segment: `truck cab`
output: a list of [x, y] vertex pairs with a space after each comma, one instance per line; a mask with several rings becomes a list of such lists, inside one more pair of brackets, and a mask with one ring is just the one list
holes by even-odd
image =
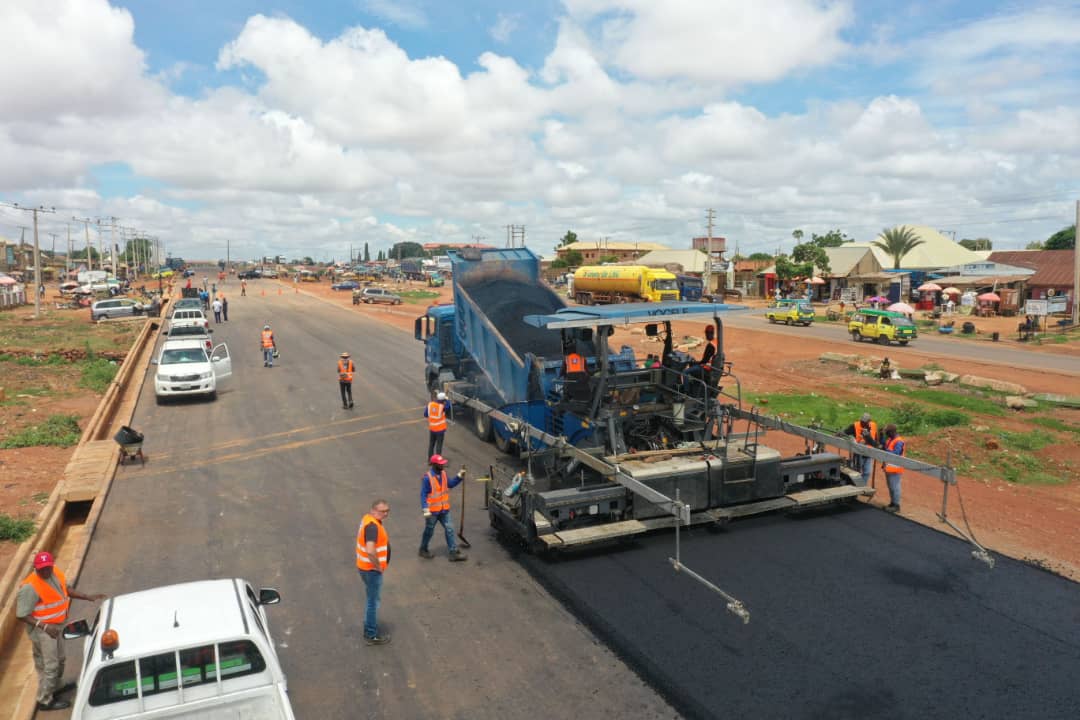
[[70, 623], [64, 629], [65, 639], [85, 638], [83, 664], [71, 717], [75, 720], [101, 720], [123, 718], [193, 718], [205, 719], [255, 717], [270, 720], [292, 720], [294, 716], [286, 692], [286, 683], [268, 627], [264, 606], [280, 602], [280, 595], [274, 588], [257, 589], [242, 579], [219, 579], [166, 586], [117, 596], [106, 600], [91, 623], [81, 620]]
[[453, 304], [431, 305], [425, 314], [414, 321], [414, 338], [425, 343], [425, 373], [426, 385], [430, 391], [441, 387], [444, 381], [453, 379], [452, 369], [458, 366], [463, 350], [455, 337], [455, 310]]
[[696, 276], [681, 274], [677, 274], [677, 283], [681, 300], [686, 301], [698, 301], [702, 300], [703, 292], [703, 282], [702, 278]]

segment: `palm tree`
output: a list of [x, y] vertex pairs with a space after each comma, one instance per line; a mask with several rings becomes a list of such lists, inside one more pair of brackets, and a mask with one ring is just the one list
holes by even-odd
[[881, 234], [881, 239], [875, 240], [872, 244], [892, 257], [894, 262], [894, 269], [900, 269], [902, 258], [915, 248], [925, 242], [910, 228], [906, 226], [900, 226], [889, 229], [884, 229]]

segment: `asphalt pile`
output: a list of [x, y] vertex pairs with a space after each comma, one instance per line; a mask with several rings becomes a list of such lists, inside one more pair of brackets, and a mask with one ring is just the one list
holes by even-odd
[[682, 562], [743, 601], [753, 617], [747, 626], [726, 611], [723, 599], [685, 575], [675, 573], [666, 559], [675, 554], [673, 533], [656, 534], [637, 542], [550, 562], [531, 556], [522, 559], [530, 571], [686, 717], [697, 718], [1075, 718], [1080, 650], [1080, 585], [1041, 569], [999, 555], [994, 570], [972, 559], [967, 544], [912, 522], [866, 507], [793, 518], [773, 515], [737, 522], [718, 535], [699, 529], [682, 534]]
[[524, 357], [526, 352], [547, 358], [562, 357], [560, 332], [533, 327], [523, 322], [522, 318], [528, 315], [553, 313], [566, 306], [555, 293], [545, 286], [536, 284], [518, 274], [503, 272], [495, 274], [475, 275], [463, 280], [461, 285], [519, 356]]

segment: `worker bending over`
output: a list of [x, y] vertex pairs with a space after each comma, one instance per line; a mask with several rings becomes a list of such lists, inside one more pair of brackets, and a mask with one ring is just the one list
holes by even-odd
[[[843, 430], [842, 434], [853, 437], [857, 444], [864, 444], [870, 447], [880, 447], [877, 423], [872, 420], [870, 412], [866, 412], [861, 416], [860, 420], [853, 423]], [[864, 455], [857, 455], [857, 467], [861, 472], [864, 486], [869, 483], [872, 470], [872, 458]]]
[[428, 546], [437, 523], [441, 523], [444, 528], [450, 561], [464, 561], [468, 558], [459, 550], [450, 510], [450, 500], [449, 491], [463, 481], [467, 472], [463, 467], [454, 478], [449, 479], [445, 470], [447, 462], [442, 456], [437, 454], [430, 457], [430, 470], [424, 475], [421, 485], [421, 497], [422, 513], [425, 520], [425, 526], [418, 555], [426, 560], [434, 557]]

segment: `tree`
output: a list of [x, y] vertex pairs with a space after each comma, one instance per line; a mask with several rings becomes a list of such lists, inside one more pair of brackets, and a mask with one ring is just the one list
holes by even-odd
[[1072, 225], [1056, 232], [1047, 239], [1044, 244], [1044, 249], [1049, 250], [1054, 250], [1075, 249], [1076, 226]]
[[786, 255], [781, 255], [776, 258], [775, 265], [777, 278], [782, 282], [786, 282], [799, 278], [810, 277], [813, 272], [813, 263], [809, 262], [795, 262]]
[[831, 269], [826, 251], [823, 247], [811, 241], [812, 242], [796, 245], [793, 250], [792, 259], [794, 262], [804, 266], [809, 263], [811, 269], [802, 276], [804, 277], [811, 277], [815, 268], [824, 272], [830, 272]]
[[379, 261], [385, 261], [386, 259], [385, 254], [383, 250], [379, 250], [378, 252], [377, 259]]
[[800, 229], [795, 229], [792, 233], [793, 238], [795, 239], [797, 244], [801, 242], [801, 241], [804, 236], [804, 232]]
[[1041, 241], [1030, 241], [1025, 247], [1025, 249], [1030, 250], [1041, 250], [1045, 249], [1045, 243]]
[[598, 258], [598, 264], [615, 263], [619, 262], [618, 256], [614, 255], [606, 255]]
[[140, 237], [128, 240], [124, 251], [120, 256], [121, 261], [127, 263], [132, 263], [138, 260], [143, 262], [152, 255], [151, 247], [151, 243], [149, 239]]
[[396, 259], [411, 258], [415, 257], [424, 258], [426, 254], [423, 248], [419, 243], [408, 241], [403, 241], [394, 244], [389, 251], [388, 256]]
[[916, 247], [926, 242], [917, 236], [914, 230], [906, 226], [899, 226], [889, 229], [884, 229], [881, 234], [881, 239], [873, 241], [872, 245], [886, 252], [894, 261], [893, 269], [900, 269], [902, 259]]
[[[85, 260], [87, 256], [87, 251], [85, 247], [81, 249], [75, 250], [71, 253], [72, 260]], [[97, 249], [92, 246], [89, 248], [90, 256], [96, 264], [100, 260], [100, 255], [97, 250]]]
[[958, 244], [972, 251], [987, 251], [992, 250], [992, 241], [988, 238], [982, 238], [972, 239], [964, 238], [959, 241]]
[[563, 257], [568, 266], [575, 267], [582, 265], [584, 260], [581, 252], [576, 250], [570, 250], [565, 253]]
[[763, 252], [755, 252], [750, 255], [747, 259], [753, 261], [769, 261], [773, 260], [773, 256], [769, 253]]
[[363, 262], [367, 263], [371, 261], [371, 257], [368, 242], [365, 242], [364, 245]]
[[309, 256], [305, 256], [302, 260], [301, 264], [307, 266], [311, 266], [315, 264], [315, 262], [313, 258]]
[[569, 267], [569, 265], [565, 259], [561, 258], [556, 258], [551, 262], [550, 267], [553, 269], [563, 269]]
[[578, 238], [577, 234], [572, 231], [568, 230], [561, 240], [558, 246], [566, 246], [577, 242]]
[[812, 233], [812, 237], [811, 242], [816, 245], [823, 248], [838, 247], [848, 242], [852, 242], [854, 240], [841, 231], [836, 229], [830, 231], [823, 235]]

